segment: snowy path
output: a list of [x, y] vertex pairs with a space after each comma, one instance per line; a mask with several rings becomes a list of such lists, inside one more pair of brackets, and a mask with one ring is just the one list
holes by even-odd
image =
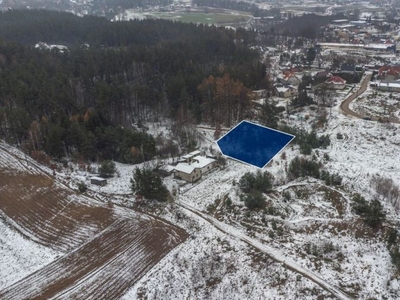
[[259, 241], [244, 234], [235, 228], [216, 219], [179, 200], [176, 202], [180, 207], [193, 213], [199, 217], [207, 221], [215, 227], [221, 231], [233, 237], [237, 238], [254, 247], [265, 253], [277, 262], [281, 263], [286, 267], [291, 270], [300, 274], [314, 282], [323, 288], [331, 293], [339, 299], [353, 299], [339, 289], [333, 286], [309, 270], [306, 269], [295, 262], [278, 251], [270, 247], [263, 244]]

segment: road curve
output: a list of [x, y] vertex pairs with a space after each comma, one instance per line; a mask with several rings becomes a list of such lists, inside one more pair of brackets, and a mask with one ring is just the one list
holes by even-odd
[[361, 84], [360, 88], [347, 97], [341, 104], [340, 107], [340, 111], [346, 115], [349, 115], [362, 119], [366, 117], [353, 111], [349, 108], [350, 103], [356, 98], [363, 93], [364, 93], [367, 88], [372, 75], [373, 74], [370, 74], [365, 76]]
[[349, 108], [350, 103], [359, 96], [365, 92], [372, 76], [372, 74], [368, 74], [362, 80], [360, 88], [358, 89], [350, 95], [342, 102], [340, 106], [340, 110], [343, 114], [352, 116], [361, 119], [368, 119], [374, 121], [379, 121], [391, 123], [395, 123], [400, 124], [400, 121], [393, 119], [387, 118], [383, 119], [375, 117], [371, 118], [369, 118], [369, 117], [355, 112]]

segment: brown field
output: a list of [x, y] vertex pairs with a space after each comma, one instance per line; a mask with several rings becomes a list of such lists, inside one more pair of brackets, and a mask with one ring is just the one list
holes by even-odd
[[29, 159], [25, 160], [17, 154], [9, 152], [7, 148], [0, 145], [0, 210], [13, 228], [34, 241], [62, 252], [64, 255], [41, 269], [0, 291], [0, 299], [47, 299], [51, 297], [62, 299], [115, 299], [121, 296], [140, 278], [171, 250], [186, 239], [187, 235], [182, 229], [137, 212], [119, 207], [115, 208], [81, 195], [63, 185]]

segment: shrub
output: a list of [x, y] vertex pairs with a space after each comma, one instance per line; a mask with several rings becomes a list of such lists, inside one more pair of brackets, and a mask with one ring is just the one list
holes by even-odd
[[142, 196], [149, 199], [160, 201], [167, 201], [169, 196], [169, 191], [163, 183], [161, 178], [157, 174], [153, 173], [150, 169], [144, 169], [136, 168], [134, 172], [133, 177], [131, 180], [131, 188], [133, 192]]
[[337, 139], [341, 140], [342, 138], [343, 140], [343, 135], [341, 133], [337, 133], [337, 136], [336, 134]]
[[245, 204], [246, 207], [250, 209], [260, 209], [265, 207], [265, 199], [261, 192], [258, 192], [258, 191], [251, 194], [247, 194], [243, 195], [243, 200]]
[[291, 201], [291, 195], [289, 191], [284, 191], [282, 194], [285, 199], [289, 201], [290, 199]]
[[115, 172], [116, 172], [116, 166], [114, 162], [110, 160], [107, 160], [103, 161], [99, 169], [99, 171], [100, 177], [107, 178], [113, 177]]
[[288, 177], [292, 180], [301, 177], [310, 176], [315, 178], [319, 178], [320, 172], [320, 164], [314, 161], [311, 161], [304, 158], [295, 157], [290, 163], [289, 165], [288, 172]]
[[383, 207], [381, 203], [378, 199], [373, 199], [369, 205], [369, 209], [367, 211], [365, 218], [365, 223], [374, 228], [377, 227], [381, 226], [383, 221], [386, 219], [386, 215], [383, 210]]
[[265, 193], [270, 191], [273, 185], [274, 180], [274, 176], [268, 172], [263, 172], [259, 171], [255, 174], [250, 172], [245, 173], [240, 179], [238, 185], [241, 190], [245, 193], [251, 193], [256, 191], [258, 192]]
[[78, 188], [80, 192], [80, 193], [84, 193], [87, 189], [87, 187], [85, 183], [81, 181], [81, 182], [78, 183]]
[[353, 198], [354, 203], [353, 204], [353, 209], [356, 213], [364, 218], [364, 222], [368, 225], [374, 228], [381, 226], [383, 221], [386, 219], [386, 215], [384, 211], [383, 212], [383, 207], [381, 203], [378, 199], [374, 199], [369, 203], [365, 200], [366, 199], [357, 193]]

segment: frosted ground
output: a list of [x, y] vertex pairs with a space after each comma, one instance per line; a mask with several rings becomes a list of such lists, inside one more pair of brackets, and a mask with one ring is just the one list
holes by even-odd
[[[341, 289], [357, 299], [377, 298], [400, 299], [400, 282], [396, 276], [387, 250], [381, 238], [368, 238], [369, 232], [361, 222], [357, 222], [350, 208], [350, 199], [353, 192], [361, 193], [368, 201], [375, 195], [369, 181], [375, 173], [392, 179], [400, 186], [400, 133], [399, 126], [351, 118], [341, 115], [338, 110], [339, 100], [325, 128], [317, 133], [330, 134], [331, 144], [327, 149], [314, 151], [318, 160], [324, 163], [329, 172], [338, 172], [343, 178], [343, 188], [327, 188], [317, 179], [303, 179], [292, 182], [286, 182], [286, 172], [289, 162], [300, 153], [293, 144], [284, 150], [285, 158], [279, 154], [266, 169], [274, 175], [279, 183], [274, 193], [268, 195], [268, 204], [281, 213], [277, 215], [248, 213], [239, 198], [239, 190], [235, 184], [245, 172], [255, 172], [255, 168], [230, 160], [224, 170], [215, 170], [193, 185], [167, 177], [164, 181], [170, 189], [176, 188], [181, 192], [176, 200], [182, 202], [183, 206], [172, 204], [153, 207], [151, 212], [186, 229], [190, 235], [189, 239], [170, 253], [148, 273], [125, 295], [122, 299], [189, 299], [314, 299], [321, 294], [329, 298], [331, 294], [312, 281], [285, 267], [284, 263], [276, 262], [260, 250], [250, 246], [237, 236], [245, 235], [259, 241], [275, 250], [279, 258], [293, 261], [310, 272], [319, 276], [323, 281]], [[53, 250], [36, 244], [10, 229], [4, 219], [0, 218], [0, 266], [0, 288], [5, 287], [55, 259], [58, 254]], [[89, 183], [89, 174], [77, 170], [60, 172], [56, 175], [75, 189], [78, 181], [86, 181], [89, 186], [89, 194], [106, 201], [127, 206], [134, 205], [130, 189], [130, 179], [135, 166], [117, 164], [119, 176], [109, 180], [106, 187], [93, 187]], [[228, 232], [222, 232], [195, 211], [207, 213], [230, 226]], [[202, 147], [209, 148], [213, 139], [213, 130], [200, 129], [200, 133], [205, 136]], [[389, 220], [399, 222], [398, 215], [390, 204], [384, 203]], [[310, 128], [311, 120], [300, 122], [290, 119], [290, 124]], [[291, 201], [286, 201], [282, 196], [283, 190], [291, 193]], [[234, 209], [228, 211], [225, 200], [230, 197]], [[167, 133], [162, 127], [153, 126], [152, 131]], [[329, 200], [329, 194], [336, 194], [337, 203]], [[324, 152], [329, 156], [329, 161], [324, 158]], [[193, 211], [186, 209], [184, 205], [188, 205]]]
[[[180, 187], [179, 200], [201, 211], [208, 211], [214, 204], [219, 219], [234, 226], [237, 230], [257, 238], [321, 277], [359, 299], [365, 299], [369, 297], [398, 299], [400, 284], [394, 275], [395, 271], [384, 243], [381, 239], [367, 238], [353, 234], [366, 229], [361, 224], [352, 222], [355, 218], [350, 207], [351, 192], [359, 192], [369, 201], [374, 194], [370, 184], [371, 176], [376, 174], [393, 179], [396, 184], [400, 184], [399, 150], [400, 145], [399, 126], [351, 118], [338, 114], [338, 103], [333, 109], [328, 125], [318, 133], [330, 134], [332, 144], [326, 149], [314, 152], [330, 172], [336, 172], [343, 176], [344, 188], [327, 190], [338, 193], [344, 208], [340, 215], [332, 202], [325, 199], [327, 191], [320, 187], [324, 185], [319, 180], [311, 179], [289, 182], [277, 187], [277, 193], [287, 189], [292, 195], [292, 202], [286, 203], [279, 194], [271, 197], [272, 206], [289, 211], [284, 220], [274, 216], [265, 216], [267, 225], [260, 226], [260, 216], [255, 214], [245, 221], [239, 216], [223, 216], [224, 202], [216, 200], [229, 196], [234, 205], [243, 206], [238, 196], [238, 188], [231, 185], [247, 172], [256, 170], [252, 167], [229, 160], [227, 169], [214, 171], [195, 185], [186, 184], [167, 177], [166, 182], [169, 187]], [[215, 229], [210, 224], [187, 212], [177, 213], [177, 209], [169, 206], [159, 211], [160, 215], [185, 228], [192, 234], [192, 238], [166, 258], [127, 294], [124, 299], [134, 299], [139, 295], [146, 295], [153, 300], [164, 294], [176, 299], [228, 297], [232, 299], [260, 299], [264, 298], [283, 299], [313, 298], [321, 294], [330, 295], [314, 283], [272, 261], [268, 262], [267, 256], [250, 248], [238, 240]], [[290, 146], [285, 151], [286, 159], [277, 157], [265, 168], [284, 184], [288, 163], [299, 153], [296, 147]], [[199, 272], [199, 264], [215, 252], [223, 260], [222, 266], [214, 267], [218, 275]], [[309, 246], [322, 249], [331, 242], [334, 249], [321, 258], [306, 254], [304, 249]], [[269, 237], [273, 220], [283, 228], [283, 237]], [[389, 219], [399, 221], [398, 216], [390, 204], [384, 203]], [[207, 141], [212, 139], [213, 131], [201, 129], [202, 134], [208, 135]], [[233, 259], [237, 267], [231, 272], [229, 259]], [[311, 125], [304, 121], [293, 125], [307, 127]], [[307, 198], [295, 196], [299, 189]], [[329, 154], [330, 160], [324, 161], [323, 153]], [[245, 222], [257, 229], [250, 231]], [[344, 138], [337, 138], [339, 132]], [[120, 183], [128, 180], [119, 179]], [[252, 250], [258, 254], [250, 254]]]

